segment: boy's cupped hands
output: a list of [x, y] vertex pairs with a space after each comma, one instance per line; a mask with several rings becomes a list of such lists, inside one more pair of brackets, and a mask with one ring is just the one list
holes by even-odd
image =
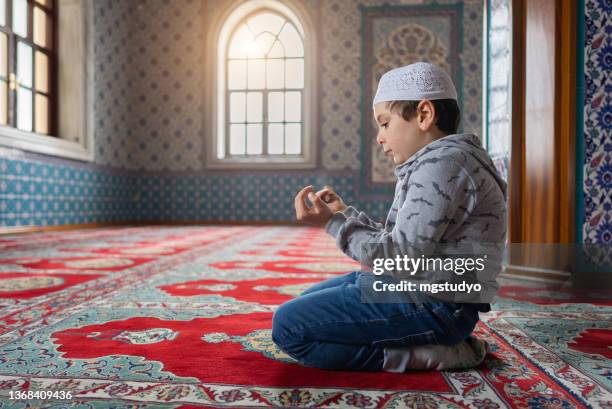
[[[331, 187], [326, 186], [315, 194], [312, 185], [304, 187], [296, 196], [295, 201], [296, 217], [298, 221], [301, 221], [312, 225], [321, 227], [324, 226], [334, 213], [342, 211], [347, 207], [342, 200]], [[306, 201], [307, 197], [313, 206], [309, 207]]]

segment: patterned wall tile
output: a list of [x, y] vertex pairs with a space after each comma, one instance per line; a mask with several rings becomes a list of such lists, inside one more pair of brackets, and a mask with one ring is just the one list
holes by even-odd
[[187, 176], [170, 175], [138, 178], [136, 194], [138, 220], [169, 220], [210, 221], [214, 220], [237, 221], [261, 220], [274, 221], [290, 221], [295, 219], [293, 197], [303, 186], [311, 184], [320, 189], [325, 184], [334, 185], [345, 201], [371, 213], [372, 217], [382, 221], [390, 202], [360, 203], [353, 195], [355, 181], [351, 175], [339, 176], [292, 174], [279, 175], [275, 174], [238, 174], [231, 175], [222, 174], [214, 175], [195, 174]]
[[124, 2], [109, 0], [98, 0], [94, 2], [94, 44], [95, 66], [94, 104], [95, 118], [95, 159], [97, 163], [116, 166], [124, 166], [130, 162], [131, 120], [132, 95], [131, 68], [130, 55], [133, 44], [130, 40], [130, 11], [129, 2]]
[[295, 219], [293, 203], [294, 196], [303, 186], [313, 184], [317, 190], [327, 184], [335, 187], [345, 201], [368, 213], [377, 220], [383, 221], [390, 201], [363, 202], [354, 196], [356, 181], [351, 173], [332, 176], [319, 172], [314, 174], [290, 173], [280, 174], [273, 172], [256, 174], [239, 172], [235, 174], [190, 172], [177, 173], [120, 171], [111, 168], [88, 165], [76, 165], [68, 161], [53, 160], [27, 155], [16, 158], [0, 156], [0, 227], [11, 226], [47, 226], [99, 222], [134, 221], [291, 221]]
[[110, 171], [103, 172], [92, 166], [75, 166], [44, 160], [36, 160], [24, 158], [16, 159], [0, 155], [0, 226], [40, 226], [134, 220], [137, 202], [134, 200], [133, 187], [136, 182], [132, 176]]
[[[320, 175], [286, 174], [275, 177], [268, 175], [236, 174], [234, 175], [193, 175], [180, 177], [171, 175], [139, 178], [137, 189], [137, 211], [139, 220], [192, 220], [205, 221], [214, 220], [237, 221], [250, 220], [287, 221], [296, 219], [293, 204], [293, 198], [299, 189], [312, 183], [316, 188], [320, 188], [325, 184], [330, 184], [336, 187], [346, 201], [353, 204], [352, 187], [353, 181], [350, 176], [340, 176], [332, 177]], [[372, 208], [377, 213], [372, 216], [383, 220], [384, 213], [382, 208]]]
[[609, 74], [612, 70], [612, 6], [609, 1], [597, 0], [584, 0], [584, 69], [582, 81], [584, 86], [583, 117], [584, 156], [583, 160], [584, 202], [578, 204], [584, 206], [584, 218], [578, 221], [582, 224], [583, 242], [612, 244], [612, 78]]
[[203, 11], [203, 2], [199, 0], [134, 0], [126, 3], [110, 0], [95, 1], [95, 55], [97, 95], [95, 110], [97, 119], [96, 140], [96, 162], [126, 169], [153, 170], [195, 170], [203, 167], [200, 159], [202, 142], [201, 122], [202, 108], [203, 41], [201, 20]]
[[136, 141], [132, 168], [146, 170], [197, 170], [202, 168], [201, 154], [202, 150], [202, 109], [204, 97], [203, 78], [204, 73], [203, 54], [204, 50], [202, 18], [204, 2], [191, 0], [139, 0], [131, 2], [134, 6], [134, 34], [133, 41], [138, 45], [133, 63], [139, 67], [134, 72], [136, 102], [133, 127]]

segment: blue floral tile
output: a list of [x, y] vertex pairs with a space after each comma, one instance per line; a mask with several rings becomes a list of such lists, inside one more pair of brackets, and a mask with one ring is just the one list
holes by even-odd
[[584, 77], [583, 133], [584, 143], [583, 177], [584, 181], [584, 217], [582, 227], [583, 241], [588, 242], [609, 243], [612, 232], [610, 203], [612, 199], [612, 162], [610, 153], [610, 146], [612, 142], [612, 78], [609, 74], [612, 66], [612, 23], [612, 8], [609, 1], [585, 0]]

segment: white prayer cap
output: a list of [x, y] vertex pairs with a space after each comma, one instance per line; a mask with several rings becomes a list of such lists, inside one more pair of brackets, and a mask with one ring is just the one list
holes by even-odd
[[380, 78], [377, 91], [373, 101], [373, 106], [378, 103], [386, 101], [407, 100], [417, 101], [425, 99], [429, 100], [444, 99], [452, 99], [457, 100], [457, 94], [456, 89], [450, 77], [445, 71], [433, 64], [424, 62], [419, 62], [393, 69], [387, 72]]

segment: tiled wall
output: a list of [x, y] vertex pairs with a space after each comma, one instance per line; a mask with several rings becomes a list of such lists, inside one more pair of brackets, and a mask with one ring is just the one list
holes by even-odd
[[322, 174], [285, 173], [280, 175], [235, 173], [230, 175], [153, 176], [139, 177], [136, 192], [138, 200], [138, 220], [216, 220], [233, 221], [256, 220], [286, 221], [295, 219], [295, 212], [293, 202], [295, 194], [300, 187], [312, 184], [318, 187], [328, 184], [335, 186], [339, 191], [348, 192], [342, 198], [348, 203], [352, 203], [372, 215], [384, 215], [385, 209], [390, 203], [375, 201], [360, 202], [353, 195], [355, 181], [351, 174], [331, 176]]
[[122, 172], [104, 171], [93, 166], [83, 166], [31, 155], [15, 157], [9, 154], [0, 152], [0, 226], [23, 226], [34, 225], [39, 226], [134, 220], [137, 203], [134, 199], [134, 190], [135, 178]]
[[584, 48], [582, 56], [584, 62], [579, 66], [578, 129], [577, 135], [579, 139], [578, 162], [581, 166], [577, 175], [578, 183], [582, 182], [583, 190], [579, 192], [577, 218], [581, 239], [585, 242], [612, 244], [612, 75], [612, 7], [609, 2], [597, 0], [584, 0], [584, 19], [579, 31]]
[[30, 155], [12, 159], [6, 155], [0, 157], [0, 226], [38, 226], [123, 221], [219, 221], [243, 221], [254, 220], [285, 221], [294, 219], [293, 198], [297, 188], [310, 184], [320, 187], [326, 184], [336, 186], [339, 191], [347, 192], [344, 199], [372, 215], [383, 215], [388, 204], [383, 201], [361, 202], [353, 196], [355, 180], [351, 174], [330, 176], [320, 172], [306, 175], [299, 173], [286, 173], [281, 175], [270, 173], [253, 174], [237, 172], [233, 174], [164, 174], [160, 172], [145, 174], [132, 171], [122, 171], [88, 165], [76, 165], [60, 160], [50, 160]]

